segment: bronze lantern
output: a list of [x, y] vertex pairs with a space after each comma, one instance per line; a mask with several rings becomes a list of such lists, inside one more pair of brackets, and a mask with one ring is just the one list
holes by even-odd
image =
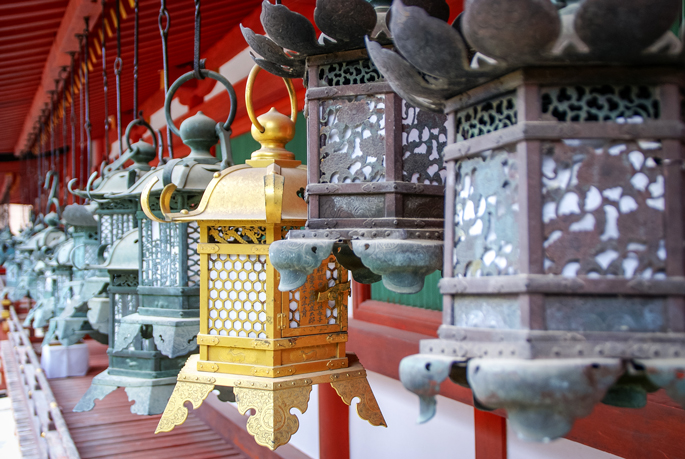
[[683, 77], [678, 55], [683, 44], [668, 30], [679, 12], [679, 1], [661, 0], [647, 5], [637, 1], [621, 1], [621, 20], [614, 20], [615, 3], [607, 0], [588, 0], [567, 5], [521, 0], [510, 5], [517, 14], [502, 18], [499, 1], [467, 1], [459, 27], [453, 27], [397, 0], [392, 9], [391, 29], [402, 57], [369, 41], [369, 53], [395, 90], [419, 104], [446, 112], [450, 120], [449, 144], [444, 151], [448, 174], [446, 191], [445, 262], [440, 288], [445, 298], [439, 339], [421, 342], [421, 355], [406, 358], [399, 371], [404, 385], [421, 397], [421, 421], [432, 418], [440, 382], [448, 377], [471, 387], [479, 408], [505, 408], [512, 426], [521, 437], [544, 442], [567, 434], [576, 418], [587, 416], [598, 402], [631, 409], [645, 405], [647, 393], [662, 388], [679, 403], [685, 402], [682, 373], [685, 368], [685, 281], [683, 274], [682, 140], [684, 128], [680, 106]]
[[[443, 229], [444, 169], [441, 153], [447, 141], [444, 115], [424, 110], [404, 100], [393, 91], [383, 75], [370, 60], [364, 47], [364, 37], [369, 34], [391, 48], [392, 40], [386, 25], [388, 4], [382, 1], [351, 0], [346, 2], [318, 0], [313, 20], [323, 33], [317, 43], [314, 27], [304, 16], [264, 0], [261, 19], [268, 38], [243, 27], [243, 34], [254, 52], [256, 63], [277, 76], [303, 78], [307, 88], [306, 105], [308, 148], [308, 181], [305, 191], [308, 207], [307, 228], [292, 230], [285, 240], [275, 242], [270, 251], [273, 264], [281, 274], [280, 290], [298, 289], [315, 268], [332, 253], [341, 264], [351, 270], [355, 281], [366, 283], [382, 281], [388, 289], [402, 293], [415, 293], [423, 289], [424, 277], [441, 267]], [[413, 2], [432, 14], [446, 20], [450, 9], [443, 0], [420, 0]]]

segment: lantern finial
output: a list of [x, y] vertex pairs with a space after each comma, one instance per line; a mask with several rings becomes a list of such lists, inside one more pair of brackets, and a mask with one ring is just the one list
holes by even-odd
[[260, 143], [261, 148], [253, 153], [247, 163], [254, 167], [264, 167], [271, 163], [277, 162], [281, 165], [290, 166], [283, 161], [295, 162], [295, 155], [286, 149], [285, 145], [293, 139], [295, 134], [295, 124], [297, 117], [297, 102], [293, 82], [289, 79], [283, 78], [290, 96], [291, 108], [291, 116], [287, 117], [272, 107], [268, 112], [258, 117], [255, 116], [252, 99], [254, 81], [261, 67], [255, 65], [250, 73], [247, 83], [246, 96], [246, 108], [252, 124], [251, 132], [254, 139]]

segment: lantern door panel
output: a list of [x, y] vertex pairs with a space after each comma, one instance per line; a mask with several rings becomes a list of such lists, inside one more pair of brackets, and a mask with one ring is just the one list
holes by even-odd
[[349, 291], [348, 272], [336, 260], [334, 256], [330, 256], [309, 278], [307, 283], [298, 289], [293, 291], [283, 293], [282, 308], [279, 327], [282, 328], [282, 336], [287, 337], [340, 332], [347, 330], [347, 308]]

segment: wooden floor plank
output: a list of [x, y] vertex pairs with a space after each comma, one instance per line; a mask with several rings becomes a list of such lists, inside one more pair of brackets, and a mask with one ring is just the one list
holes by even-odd
[[90, 360], [90, 369], [87, 376], [55, 379], [50, 380], [50, 385], [58, 404], [61, 408], [73, 440], [83, 459], [111, 458], [124, 459], [173, 459], [181, 457], [191, 457], [195, 459], [246, 459], [245, 454], [234, 445], [220, 436], [209, 427], [190, 413], [186, 422], [169, 433], [153, 434], [161, 416], [139, 416], [130, 412], [131, 403], [123, 389], [118, 389], [100, 401], [96, 401], [94, 410], [76, 414], [72, 409], [89, 388], [93, 377], [105, 370], [107, 366], [106, 346], [89, 340]]

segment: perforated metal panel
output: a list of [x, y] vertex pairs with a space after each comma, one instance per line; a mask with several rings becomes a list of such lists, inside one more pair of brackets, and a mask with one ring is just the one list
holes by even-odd
[[245, 255], [225, 254], [219, 255], [211, 254], [209, 258], [209, 297], [208, 301], [209, 313], [208, 326], [209, 334], [236, 337], [273, 338], [266, 333], [266, 305], [267, 255]]

